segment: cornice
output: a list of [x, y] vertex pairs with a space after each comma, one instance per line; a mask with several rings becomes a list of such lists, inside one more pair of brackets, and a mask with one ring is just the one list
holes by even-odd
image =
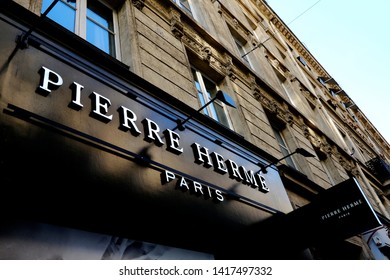
[[[251, 0], [253, 4], [257, 6], [261, 12], [275, 27], [286, 39], [299, 53], [314, 70], [321, 76], [330, 78], [331, 77], [321, 65], [307, 49], [287, 26], [278, 16], [268, 5], [264, 0]], [[366, 132], [370, 134], [374, 139], [377, 145], [383, 149], [386, 154], [386, 157], [389, 158], [390, 154], [390, 145], [382, 136], [361, 111], [360, 109], [356, 107], [355, 114], [358, 114], [359, 121], [364, 125]], [[340, 96], [341, 102], [346, 103], [350, 102], [354, 103], [350, 97], [346, 94]], [[330, 87], [337, 91], [342, 90], [337, 83]], [[363, 139], [367, 138], [362, 131], [356, 131]]]
[[294, 34], [285, 24], [278, 16], [265, 2], [261, 0], [252, 0], [252, 3], [258, 7], [262, 14], [266, 16], [267, 20], [273, 24], [278, 30], [286, 39], [302, 56], [306, 61], [306, 62], [310, 64], [311, 68], [315, 69], [319, 75], [324, 76], [330, 76], [315, 58], [306, 48]]

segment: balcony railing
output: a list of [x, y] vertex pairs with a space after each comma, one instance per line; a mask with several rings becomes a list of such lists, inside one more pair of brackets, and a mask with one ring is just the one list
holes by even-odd
[[383, 183], [390, 179], [390, 165], [380, 158], [378, 157], [376, 157], [367, 162], [366, 161], [366, 165], [370, 170], [375, 177]]

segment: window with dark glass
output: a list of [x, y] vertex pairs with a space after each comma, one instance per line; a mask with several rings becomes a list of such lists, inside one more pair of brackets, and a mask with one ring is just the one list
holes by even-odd
[[[195, 84], [197, 91], [197, 95], [201, 106], [205, 105], [208, 102], [213, 98], [214, 98], [217, 93], [219, 89], [217, 85], [203, 74], [199, 71], [193, 68], [192, 67], [192, 72], [194, 79]], [[224, 104], [218, 100], [216, 100], [203, 109], [203, 113], [208, 116], [214, 119], [224, 125], [230, 128], [231, 126], [229, 118]]]
[[[89, 42], [112, 56], [117, 57], [117, 52], [115, 42], [114, 13], [112, 9], [111, 9], [102, 2], [98, 0], [60, 0], [48, 14], [47, 16], [54, 21], [83, 38]], [[53, 0], [43, 0], [42, 13], [49, 7]]]
[[249, 55], [251, 52], [252, 51], [247, 51], [245, 46], [247, 45], [247, 42], [244, 37], [243, 39], [239, 34], [232, 26], [228, 25], [228, 27], [233, 38], [235, 43], [236, 48], [240, 57], [241, 57], [248, 66], [250, 66]]
[[307, 64], [304, 58], [300, 56], [297, 57], [297, 58], [300, 63], [305, 66], [307, 65]]
[[250, 63], [249, 64], [248, 54], [244, 47], [244, 46], [239, 40], [235, 38], [235, 40], [236, 46], [242, 59], [249, 65]]
[[[276, 139], [279, 145], [279, 148], [283, 156], [286, 156], [292, 153], [290, 151], [283, 136], [282, 131], [278, 128], [274, 126], [272, 126], [273, 131]], [[292, 157], [287, 157], [285, 160], [288, 166], [293, 168], [296, 169], [297, 169]]]

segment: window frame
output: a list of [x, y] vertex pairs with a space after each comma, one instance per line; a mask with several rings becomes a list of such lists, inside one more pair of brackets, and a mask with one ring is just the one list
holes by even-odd
[[183, 5], [182, 0], [173, 0], [179, 7], [187, 13], [191, 15], [192, 16], [193, 16], [193, 12], [191, 7], [192, 5], [191, 0], [186, 0], [186, 3], [187, 1], [189, 7], [187, 7], [184, 3]]
[[[206, 75], [195, 67], [191, 65], [191, 71], [194, 76], [194, 82], [196, 89], [197, 98], [201, 106], [203, 106], [212, 99], [211, 93], [208, 91], [204, 80], [207, 79], [207, 81], [215, 86], [215, 94], [220, 89], [216, 83]], [[203, 109], [203, 113], [219, 123], [231, 129], [232, 129], [232, 122], [229, 115], [225, 104], [216, 99], [215, 101], [211, 103]], [[218, 110], [215, 105], [220, 106], [221, 110]], [[197, 81], [199, 84], [200, 89], [196, 86]], [[202, 99], [198, 96], [201, 94]], [[227, 121], [223, 121], [224, 118]]]
[[241, 59], [250, 67], [252, 68], [250, 61], [248, 57], [249, 54], [245, 47], [246, 44], [244, 44], [240, 41], [233, 35], [233, 38], [235, 42], [235, 44]]
[[234, 42], [235, 47], [237, 52], [238, 53], [240, 58], [248, 67], [253, 68], [250, 60], [249, 56], [252, 51], [250, 50], [248, 51], [246, 46], [248, 45], [248, 41], [246, 39], [239, 35], [239, 34], [228, 22], [227, 24], [228, 28]]
[[[50, 17], [51, 10], [46, 17], [48, 18], [72, 32], [85, 40], [92, 45], [98, 48], [104, 52], [116, 58], [117, 59], [121, 59], [119, 35], [118, 29], [119, 31], [118, 17], [116, 11], [111, 7], [105, 1], [97, 0], [76, 0], [75, 7], [74, 7], [65, 0], [60, 0], [61, 3], [73, 9], [75, 19], [74, 20], [74, 31], [70, 30], [55, 19]], [[112, 50], [110, 46], [109, 52], [92, 43], [87, 40], [87, 25], [88, 19], [100, 28], [102, 28], [107, 32], [113, 35], [114, 45]], [[88, 11], [87, 6], [87, 1], [93, 1], [98, 2], [103, 5], [112, 12], [112, 20], [113, 30], [110, 30], [98, 23], [94, 20], [88, 17], [87, 12]], [[42, 9], [41, 13], [45, 12]], [[48, 4], [52, 3], [52, 1]]]
[[[271, 125], [274, 135], [279, 147], [279, 149], [283, 156], [287, 156], [287, 155], [291, 154], [291, 152], [283, 135], [283, 134], [282, 130], [277, 127], [273, 125]], [[294, 158], [290, 156], [284, 159], [287, 165], [288, 166], [296, 170], [298, 170], [297, 165], [295, 162]]]

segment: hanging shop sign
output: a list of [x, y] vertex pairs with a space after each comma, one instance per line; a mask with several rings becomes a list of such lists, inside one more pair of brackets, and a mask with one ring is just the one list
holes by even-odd
[[318, 194], [310, 203], [291, 212], [258, 224], [259, 229], [268, 228], [257, 233], [257, 238], [266, 235], [271, 235], [276, 239], [281, 241], [276, 246], [289, 250], [303, 249], [311, 246], [322, 245], [332, 242], [340, 241], [382, 226], [380, 221], [361, 188], [355, 178], [351, 178]]
[[[319, 246], [325, 246], [336, 243], [341, 242], [346, 239], [366, 232], [382, 226], [376, 214], [355, 178], [351, 178], [347, 180], [319, 193], [311, 202], [286, 214], [277, 215], [253, 225], [249, 227], [240, 236], [245, 237], [245, 241], [234, 247], [228, 249], [237, 252], [241, 253], [245, 256], [250, 257], [246, 248], [252, 248], [251, 253], [260, 258], [277, 258], [286, 259], [292, 258], [295, 254], [309, 248]], [[271, 236], [273, 241], [266, 244], [255, 243], [256, 241], [264, 239]]]

